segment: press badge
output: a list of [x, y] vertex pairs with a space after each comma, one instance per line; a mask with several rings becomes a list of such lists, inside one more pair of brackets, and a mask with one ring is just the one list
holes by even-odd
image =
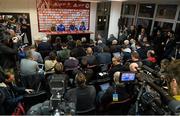
[[118, 95], [119, 94], [115, 93], [111, 96], [113, 97], [113, 101], [118, 101]]

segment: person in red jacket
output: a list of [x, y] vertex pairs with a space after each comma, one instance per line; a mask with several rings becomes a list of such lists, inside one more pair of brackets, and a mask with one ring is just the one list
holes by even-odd
[[155, 57], [155, 53], [154, 50], [149, 50], [147, 53], [147, 61], [154, 63], [156, 63], [156, 61], [157, 61]]

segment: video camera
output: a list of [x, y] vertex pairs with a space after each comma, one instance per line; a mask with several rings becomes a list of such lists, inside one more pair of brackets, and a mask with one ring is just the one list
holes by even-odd
[[151, 72], [154, 71], [149, 69], [152, 69], [146, 66], [142, 66], [142, 68], [137, 75], [138, 82], [136, 86], [135, 87], [136, 100], [134, 105], [130, 108], [129, 113], [130, 114], [156, 114], [163, 115], [180, 114], [180, 102], [172, 98], [162, 87], [155, 84], [155, 80], [158, 78], [156, 78], [151, 74], [155, 72]]
[[64, 95], [66, 87], [65, 88], [66, 83], [65, 85], [65, 80], [64, 80], [61, 78], [57, 76], [56, 78], [56, 76], [52, 76], [52, 78], [49, 83], [52, 96], [51, 95], [50, 102], [50, 110], [51, 108], [54, 113], [54, 115], [58, 115], [57, 114], [61, 115], [62, 113], [62, 115], [66, 114], [64, 115], [70, 114], [75, 115], [76, 107], [75, 103], [69, 102], [71, 103], [66, 103], [64, 99]]
[[121, 73], [120, 80], [122, 82], [130, 82], [135, 81], [136, 77], [135, 79], [135, 73], [129, 72], [123, 72], [125, 73]]

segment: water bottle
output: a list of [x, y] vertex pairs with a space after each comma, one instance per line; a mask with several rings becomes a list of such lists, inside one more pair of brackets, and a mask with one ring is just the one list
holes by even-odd
[[59, 110], [57, 109], [56, 108], [54, 115], [52, 116], [60, 116]]
[[58, 92], [56, 97], [59, 99], [61, 98], [61, 96], [59, 92]]

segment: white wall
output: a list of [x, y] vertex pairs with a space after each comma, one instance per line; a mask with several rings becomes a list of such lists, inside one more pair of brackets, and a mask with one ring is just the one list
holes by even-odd
[[[17, 13], [30, 13], [30, 17], [31, 29], [32, 39], [34, 39], [38, 37], [40, 37], [44, 35], [43, 33], [38, 32], [38, 26], [37, 13], [36, 4], [36, 0], [0, 0], [0, 12], [4, 12]], [[95, 28], [96, 8], [97, 4], [95, 3], [91, 3], [90, 20], [90, 31], [95, 32]], [[94, 34], [92, 34], [91, 36], [92, 40], [94, 38]]]
[[122, 6], [122, 2], [113, 1], [115, 2], [111, 2], [111, 9], [110, 14], [109, 27], [108, 36], [109, 38], [110, 34], [114, 34], [115, 37], [118, 37], [118, 21], [120, 17], [121, 9]]
[[96, 21], [96, 13], [97, 9], [96, 11], [97, 7], [97, 3], [91, 3], [90, 12], [90, 32], [91, 30], [94, 34], [91, 34], [90, 38], [93, 39], [95, 39], [95, 33]]

